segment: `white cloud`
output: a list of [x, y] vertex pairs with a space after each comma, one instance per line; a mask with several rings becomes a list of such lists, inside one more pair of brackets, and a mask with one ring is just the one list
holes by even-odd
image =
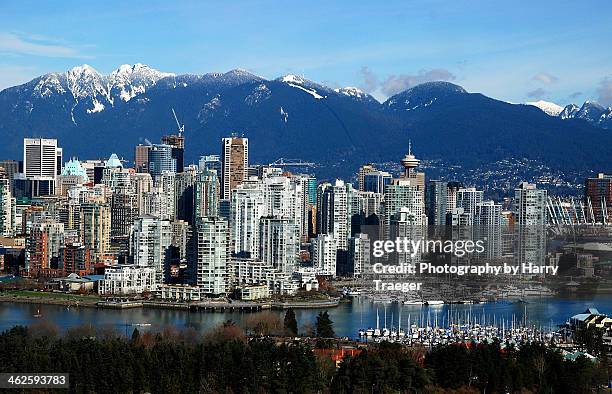
[[382, 83], [381, 88], [382, 92], [387, 96], [391, 96], [407, 89], [426, 82], [437, 81], [446, 81], [455, 80], [456, 76], [446, 69], [438, 68], [439, 69], [423, 70], [419, 71], [417, 74], [407, 74], [391, 75]]
[[378, 77], [368, 66], [363, 66], [360, 71], [363, 82], [360, 86], [364, 91], [375, 95], [375, 97], [379, 96], [383, 99], [403, 91], [420, 84], [433, 81], [448, 81], [455, 80], [456, 76], [448, 70], [443, 68], [432, 69], [426, 70], [424, 69], [415, 74], [390, 74], [384, 81], [380, 82]]
[[601, 81], [599, 86], [597, 90], [599, 103], [606, 106], [612, 106], [612, 77], [606, 77]]
[[24, 38], [12, 33], [0, 32], [0, 52], [47, 57], [64, 58], [83, 58], [87, 57], [71, 46], [40, 40], [44, 37], [36, 36], [31, 36]]
[[545, 72], [541, 72], [537, 74], [532, 78], [532, 79], [539, 82], [549, 85], [554, 83], [558, 81], [558, 78], [555, 76]]

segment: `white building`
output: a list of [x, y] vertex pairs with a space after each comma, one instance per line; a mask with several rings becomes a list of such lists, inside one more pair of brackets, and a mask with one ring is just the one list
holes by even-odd
[[461, 188], [457, 191], [456, 196], [456, 207], [464, 209], [464, 212], [474, 216], [476, 212], [476, 206], [483, 202], [483, 191], [477, 190], [473, 187], [469, 188]]
[[10, 187], [10, 183], [9, 179], [0, 179], [0, 235], [6, 237], [10, 237], [14, 235], [15, 229], [16, 200], [11, 197]]
[[270, 294], [294, 294], [300, 287], [300, 282], [289, 273], [283, 272], [262, 261], [250, 259], [232, 259], [229, 268], [231, 274], [233, 286], [260, 284], [266, 284], [270, 290]]
[[359, 233], [349, 239], [349, 263], [350, 261], [353, 269], [353, 276], [357, 277], [366, 274], [371, 273], [370, 258], [370, 240], [368, 234], [363, 233]]
[[116, 265], [105, 268], [104, 278], [99, 289], [100, 294], [105, 295], [133, 295], [140, 294], [146, 291], [151, 292], [156, 291], [158, 285], [155, 278], [155, 270], [151, 267], [145, 267], [133, 265]]
[[313, 265], [319, 275], [334, 276], [336, 275], [337, 252], [338, 248], [336, 239], [333, 234], [320, 234], [312, 241], [312, 257]]
[[501, 204], [497, 204], [493, 201], [485, 201], [477, 205], [474, 218], [474, 240], [480, 240], [484, 242], [485, 251], [476, 257], [490, 259], [495, 259], [502, 256], [502, 208]]
[[545, 263], [546, 247], [546, 239], [545, 228], [547, 217], [546, 212], [547, 190], [537, 189], [536, 185], [523, 182], [519, 186], [515, 191], [514, 211], [516, 220], [515, 225], [515, 261], [519, 264], [530, 264], [541, 265]]
[[341, 180], [336, 180], [334, 184], [325, 183], [319, 186], [317, 193], [317, 226], [319, 234], [333, 234], [338, 249], [347, 250], [347, 244], [350, 231], [350, 218], [349, 195], [352, 188], [351, 184], [346, 184]]
[[134, 228], [132, 236], [132, 253], [134, 260], [134, 265], [141, 267], [152, 267], [155, 271], [156, 284], [160, 284], [164, 282], [165, 267], [168, 261], [168, 250], [172, 243], [172, 226], [169, 221], [160, 219], [152, 216], [144, 216], [134, 220]]
[[296, 236], [300, 237], [303, 228], [302, 221], [305, 215], [303, 196], [303, 186], [301, 182], [294, 182], [291, 178], [280, 176], [272, 176], [257, 180], [246, 182], [238, 186], [232, 193], [230, 215], [231, 236], [233, 253], [239, 256], [254, 258], [260, 258], [260, 222], [263, 217], [273, 217], [291, 220], [297, 227]]
[[197, 226], [197, 238], [196, 285], [201, 288], [203, 293], [210, 295], [226, 295], [229, 291], [229, 286], [228, 263], [230, 259], [229, 230], [227, 221], [217, 217], [205, 217], [198, 219]]
[[259, 245], [260, 250], [258, 255], [261, 260], [269, 264], [280, 271], [290, 273], [294, 271], [298, 264], [299, 254], [299, 229], [292, 219], [287, 218], [269, 217], [264, 217], [260, 219], [260, 229], [259, 234], [260, 238]]

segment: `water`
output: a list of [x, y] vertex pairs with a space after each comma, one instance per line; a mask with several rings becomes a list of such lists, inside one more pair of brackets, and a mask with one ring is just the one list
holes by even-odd
[[[465, 320], [469, 314], [471, 321], [481, 322], [484, 314], [487, 323], [492, 323], [495, 315], [496, 322], [501, 325], [501, 319], [511, 322], [514, 316], [515, 322], [522, 322], [526, 310], [528, 322], [545, 327], [553, 326], [566, 322], [570, 316], [581, 312], [590, 307], [595, 307], [602, 313], [612, 313], [612, 295], [605, 294], [585, 299], [547, 299], [533, 300], [526, 304], [505, 302], [468, 305], [444, 305], [432, 307], [399, 305], [395, 304], [376, 304], [364, 297], [355, 298], [352, 303], [341, 303], [338, 307], [327, 309], [333, 322], [336, 335], [356, 338], [359, 328], [375, 327], [377, 310], [380, 317], [380, 327], [384, 327], [386, 309], [387, 327], [398, 326], [399, 313], [401, 308], [402, 328], [407, 326], [409, 313], [412, 324], [419, 320], [433, 324], [437, 316], [438, 326], [448, 322], [448, 315]], [[179, 310], [138, 308], [122, 310], [88, 308], [82, 307], [78, 308], [53, 305], [41, 305], [10, 303], [0, 303], [0, 332], [17, 325], [29, 325], [44, 322], [51, 322], [62, 330], [85, 325], [92, 325], [98, 328], [111, 329], [130, 335], [134, 324], [151, 324], [151, 327], [139, 327], [139, 329], [162, 330], [167, 327], [175, 327], [179, 329], [191, 327], [202, 333], [230, 320], [243, 327], [259, 313], [237, 312], [190, 312]], [[300, 329], [313, 328], [320, 309], [295, 310]], [[282, 319], [283, 311], [271, 311]], [[34, 317], [39, 309], [42, 317]]]

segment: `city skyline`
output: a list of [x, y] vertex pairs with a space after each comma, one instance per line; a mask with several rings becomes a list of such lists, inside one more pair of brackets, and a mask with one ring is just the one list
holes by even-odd
[[[294, 73], [332, 87], [357, 86], [381, 100], [421, 82], [432, 80], [446, 80], [463, 86], [469, 91], [478, 92], [510, 102], [549, 100], [561, 105], [589, 100], [612, 106], [612, 71], [609, 67], [612, 53], [607, 49], [612, 33], [608, 27], [612, 22], [606, 12], [594, 13], [590, 9], [605, 7], [605, 2], [595, 2], [589, 7], [577, 7], [571, 2], [562, 3], [545, 1], [530, 5], [530, 9], [486, 2], [462, 2], [430, 4], [387, 4], [383, 7], [358, 3], [329, 5], [321, 7], [303, 5], [289, 11], [270, 2], [213, 5], [190, 2], [125, 5], [117, 3], [95, 6], [76, 3], [57, 8], [42, 4], [25, 8], [22, 3], [6, 2], [1, 5], [0, 53], [5, 55], [1, 64], [0, 89], [26, 82], [35, 77], [50, 72], [62, 72], [82, 63], [91, 64], [103, 73], [109, 73], [121, 64], [144, 63], [166, 72], [199, 74], [243, 68], [269, 79]], [[154, 31], [147, 28], [151, 24], [179, 28]], [[55, 20], [53, 24], [40, 23], [47, 19]]]

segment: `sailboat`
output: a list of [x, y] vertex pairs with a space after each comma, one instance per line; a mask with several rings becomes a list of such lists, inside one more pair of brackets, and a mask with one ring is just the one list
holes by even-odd
[[374, 331], [373, 336], [380, 336], [381, 332], [380, 327], [380, 323], [379, 312], [377, 308], [376, 328]]
[[37, 318], [41, 318], [42, 316], [41, 311], [40, 313], [40, 308], [38, 308], [36, 314], [33, 315], [33, 317]]

